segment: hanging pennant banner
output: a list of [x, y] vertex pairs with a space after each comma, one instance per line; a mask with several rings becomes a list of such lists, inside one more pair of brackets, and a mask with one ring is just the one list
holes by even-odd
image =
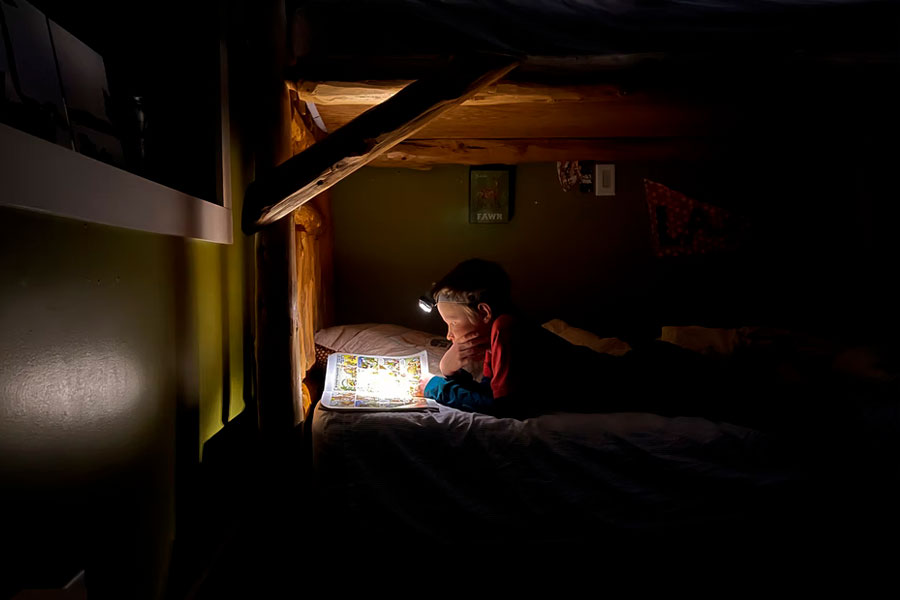
[[745, 219], [719, 207], [692, 199], [659, 183], [644, 179], [644, 185], [650, 218], [651, 238], [654, 254], [659, 257], [701, 254], [720, 251], [736, 250], [747, 237], [749, 225]]

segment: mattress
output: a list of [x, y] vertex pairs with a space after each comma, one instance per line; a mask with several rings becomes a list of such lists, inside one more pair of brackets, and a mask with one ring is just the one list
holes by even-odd
[[[759, 524], [790, 529], [802, 522], [818, 529], [817, 520], [832, 523], [847, 499], [837, 481], [849, 492], [861, 489], [860, 465], [870, 465], [866, 483], [896, 480], [897, 401], [893, 392], [887, 402], [838, 405], [834, 400], [837, 386], [823, 379], [817, 386], [791, 384], [792, 397], [804, 396], [788, 437], [712, 417], [659, 415], [650, 412], [552, 413], [525, 420], [505, 419], [440, 406], [421, 412], [360, 412], [328, 410], [317, 404], [311, 424], [312, 454], [320, 505], [330, 521], [355, 535], [375, 539], [404, 536], [441, 543], [513, 543], [517, 540], [582, 541], [614, 533], [747, 529]], [[365, 353], [375, 327], [386, 327], [392, 342], [379, 342], [368, 350], [401, 355], [429, 346], [431, 337], [392, 326], [365, 325], [336, 336], [334, 330], [316, 338], [318, 342], [333, 342], [343, 334], [342, 351]], [[807, 411], [805, 405], [818, 405], [819, 411]]]
[[465, 412], [442, 406], [436, 411], [359, 413], [333, 411], [316, 406], [312, 427], [314, 466], [323, 507], [357, 531], [407, 533], [445, 543], [526, 539], [579, 539], [588, 531], [647, 530], [744, 520], [763, 513], [770, 500], [797, 483], [797, 474], [783, 466], [766, 435], [748, 428], [691, 417], [669, 418], [647, 413], [583, 414], [554, 414], [521, 421]]

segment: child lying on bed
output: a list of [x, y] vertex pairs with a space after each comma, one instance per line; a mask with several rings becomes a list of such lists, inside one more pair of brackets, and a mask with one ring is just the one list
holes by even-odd
[[[472, 258], [458, 265], [432, 288], [431, 294], [448, 329], [447, 338], [452, 344], [439, 365], [443, 377], [438, 376], [421, 381], [420, 393], [445, 405], [469, 411], [521, 418], [546, 412], [573, 409], [560, 401], [558, 390], [562, 387], [577, 391], [581, 386], [576, 383], [561, 386], [553, 365], [565, 365], [565, 372], [578, 380], [585, 375], [583, 369], [600, 357], [587, 348], [573, 345], [543, 328], [529, 323], [514, 315], [510, 300], [510, 279], [497, 263]], [[478, 381], [463, 367], [483, 359], [483, 379]]]
[[[515, 315], [511, 306], [509, 277], [497, 263], [472, 258], [459, 264], [432, 288], [431, 295], [448, 330], [446, 338], [453, 343], [440, 362], [441, 375], [422, 380], [419, 393], [450, 407], [502, 417], [525, 418], [551, 412], [648, 412], [672, 416], [730, 417], [725, 410], [735, 408], [733, 391], [727, 393], [722, 371], [703, 356], [664, 342], [652, 341], [620, 357], [597, 353], [583, 346], [576, 346], [545, 329]], [[479, 382], [465, 367], [483, 359], [483, 379]]]

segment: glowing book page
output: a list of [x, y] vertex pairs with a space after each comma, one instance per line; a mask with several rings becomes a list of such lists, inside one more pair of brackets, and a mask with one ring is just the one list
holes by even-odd
[[334, 353], [329, 356], [324, 391], [320, 402], [325, 408], [355, 410], [422, 410], [436, 406], [425, 398], [416, 396], [418, 384], [423, 374], [428, 372], [427, 352], [422, 351], [417, 354], [399, 357], [360, 355], [344, 353]]

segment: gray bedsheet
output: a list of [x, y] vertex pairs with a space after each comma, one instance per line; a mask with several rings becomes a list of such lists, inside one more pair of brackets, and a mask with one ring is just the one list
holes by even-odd
[[796, 483], [797, 476], [779, 457], [768, 437], [752, 429], [690, 417], [667, 418], [647, 413], [585, 414], [553, 414], [522, 421], [463, 412], [445, 407], [430, 412], [380, 413], [337, 412], [316, 406], [312, 427], [313, 459], [324, 513], [335, 516], [346, 526], [361, 533], [405, 532], [441, 542], [535, 539], [577, 539], [601, 531], [642, 531], [744, 519], [766, 509]]

